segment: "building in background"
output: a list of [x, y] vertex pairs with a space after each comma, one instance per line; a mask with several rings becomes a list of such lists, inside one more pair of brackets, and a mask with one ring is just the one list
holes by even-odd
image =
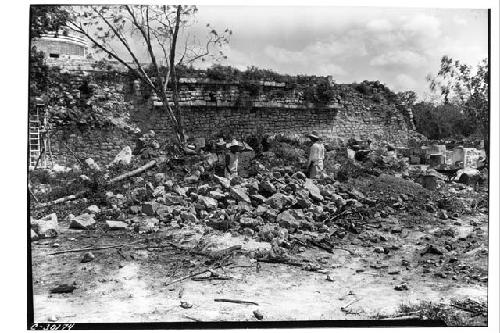
[[58, 33], [52, 33], [44, 34], [39, 38], [33, 39], [32, 46], [35, 46], [38, 51], [44, 52], [47, 58], [58, 59], [85, 59], [89, 54], [89, 50], [87, 40], [82, 36], [72, 33], [65, 33], [62, 32]]

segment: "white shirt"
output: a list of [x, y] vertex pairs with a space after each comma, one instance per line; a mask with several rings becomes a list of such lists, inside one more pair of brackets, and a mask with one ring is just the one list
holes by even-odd
[[324, 160], [325, 150], [324, 146], [323, 144], [319, 142], [315, 142], [311, 147], [310, 150], [309, 159], [309, 163], [311, 162], [315, 162]]
[[234, 153], [230, 152], [228, 153], [229, 157], [229, 161], [228, 168], [231, 173], [235, 173], [238, 172], [239, 157], [239, 153]]

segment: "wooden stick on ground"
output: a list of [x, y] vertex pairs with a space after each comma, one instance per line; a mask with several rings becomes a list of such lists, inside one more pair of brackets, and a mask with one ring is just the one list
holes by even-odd
[[284, 259], [283, 260], [279, 259], [259, 259], [256, 261], [266, 263], [270, 263], [283, 264], [293, 266], [302, 266], [302, 263], [298, 262], [288, 261]]
[[157, 164], [157, 160], [151, 160], [151, 161], [144, 165], [143, 166], [131, 171], [118, 176], [108, 181], [108, 185], [122, 180], [133, 176], [151, 168], [155, 165]]
[[213, 300], [216, 302], [227, 302], [241, 304], [258, 305], [259, 305], [258, 303], [251, 301], [247, 301], [231, 299], [217, 298]]
[[341, 310], [345, 312], [346, 310], [347, 312], [347, 308], [353, 304], [359, 301], [360, 299], [357, 298], [351, 301], [347, 304], [345, 306], [341, 307]]
[[[157, 164], [157, 160], [152, 160], [146, 164], [141, 167], [111, 179], [106, 183], [109, 185], [133, 176], [151, 168]], [[86, 193], [89, 190], [83, 190], [75, 194], [57, 199], [53, 201], [40, 204], [34, 208], [43, 208], [62, 203], [68, 201], [76, 199]]]
[[66, 202], [67, 201], [74, 200], [84, 195], [88, 190], [83, 190], [79, 192], [78, 192], [75, 194], [60, 198], [53, 201], [42, 203], [36, 206], [35, 208], [41, 208], [50, 207], [50, 206]]
[[229, 266], [233, 264], [231, 263], [229, 263], [225, 265], [222, 265], [220, 262], [210, 268], [188, 275], [168, 283], [165, 283], [165, 286], [168, 286], [176, 283], [181, 282], [187, 279], [192, 278], [197, 276], [211, 271], [212, 269], [217, 268], [221, 268], [225, 266]]
[[48, 254], [51, 255], [55, 255], [59, 254], [75, 252], [92, 251], [103, 250], [105, 249], [118, 248], [131, 245], [136, 244], [143, 241], [144, 240], [139, 240], [133, 242], [109, 246], [95, 247], [94, 248], [90, 247], [70, 250], [58, 251], [51, 253]]

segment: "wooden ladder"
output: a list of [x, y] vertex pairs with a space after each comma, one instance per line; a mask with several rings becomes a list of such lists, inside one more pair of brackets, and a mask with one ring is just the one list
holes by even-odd
[[40, 122], [38, 112], [34, 114], [30, 115], [29, 120], [29, 155], [29, 159], [30, 167], [34, 167], [36, 165], [37, 161], [40, 156], [41, 152], [40, 131]]

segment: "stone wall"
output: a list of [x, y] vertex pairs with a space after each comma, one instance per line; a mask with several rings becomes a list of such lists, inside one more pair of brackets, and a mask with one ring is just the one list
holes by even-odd
[[60, 127], [53, 131], [50, 140], [52, 156], [51, 157], [53, 163], [70, 166], [78, 162], [73, 153], [81, 159], [92, 158], [100, 165], [108, 164], [122, 148], [128, 145], [134, 148], [134, 134], [119, 128], [97, 129], [87, 129], [81, 130], [75, 126], [68, 126], [64, 128]]
[[[379, 141], [383, 140], [398, 145], [407, 145], [409, 138], [415, 134], [409, 121], [411, 114], [391, 102], [384, 91], [376, 86], [369, 93], [357, 91], [351, 84], [334, 84], [329, 88], [333, 92], [331, 100], [327, 104], [309, 102], [304, 95], [304, 87], [280, 82], [259, 81], [245, 82], [217, 82], [204, 78], [185, 78], [180, 81], [180, 104], [183, 110], [186, 132], [190, 138], [202, 137], [213, 138], [224, 134], [243, 139], [256, 132], [273, 133], [304, 134], [316, 129], [325, 138], [347, 140], [351, 138]], [[73, 77], [65, 94], [63, 106], [57, 105], [59, 115], [66, 115], [82, 105], [90, 106], [87, 111], [112, 120], [106, 127], [96, 127], [81, 123], [81, 116], [75, 118], [73, 123], [60, 120], [60, 116], [53, 117], [54, 122], [51, 137], [53, 161], [60, 164], [67, 164], [75, 161], [67, 146], [80, 155], [93, 158], [101, 163], [108, 163], [122, 147], [129, 144], [133, 150], [134, 140], [133, 129], [139, 127], [143, 132], [152, 129], [165, 141], [173, 134], [166, 114], [156, 96], [128, 78], [106, 80], [102, 73], [102, 69], [87, 61], [63, 61], [64, 73]], [[93, 90], [92, 96], [83, 96], [79, 90], [83, 78], [91, 83]], [[99, 74], [98, 82], [93, 81], [93, 74]]]
[[[294, 134], [304, 134], [314, 130], [329, 139], [369, 139], [377, 141], [383, 140], [399, 145], [407, 145], [409, 139], [414, 133], [411, 122], [411, 110], [399, 108], [385, 100], [384, 94], [363, 95], [354, 90], [351, 85], [335, 85], [331, 87], [334, 93], [330, 102], [324, 105], [311, 103], [304, 100], [303, 92], [298, 88], [287, 90], [285, 83], [268, 82], [262, 81], [253, 83], [259, 88], [256, 97], [243, 90], [239, 82], [212, 82], [208, 80], [189, 79], [182, 82], [179, 100], [183, 109], [186, 132], [189, 136], [213, 138], [224, 133], [244, 138], [258, 131], [270, 133], [283, 132]], [[171, 134], [168, 118], [160, 103], [153, 96], [148, 106], [142, 105], [133, 111], [130, 118], [142, 129], [151, 129], [166, 136]]]

